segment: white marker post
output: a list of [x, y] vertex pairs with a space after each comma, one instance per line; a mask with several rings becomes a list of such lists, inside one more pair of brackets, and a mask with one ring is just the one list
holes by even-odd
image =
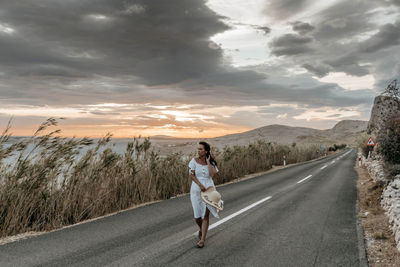
[[286, 156], [284, 154], [283, 159], [283, 166], [286, 166]]

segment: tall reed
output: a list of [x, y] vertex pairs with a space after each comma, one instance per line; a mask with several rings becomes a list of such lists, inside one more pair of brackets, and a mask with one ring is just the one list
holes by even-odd
[[[124, 154], [119, 154], [106, 147], [113, 135], [108, 134], [96, 143], [91, 139], [62, 138], [56, 135], [60, 130], [51, 131], [45, 135], [47, 129], [58, 124], [56, 118], [48, 118], [38, 129], [32, 137], [10, 144], [10, 121], [0, 137], [0, 236], [3, 237], [29, 231], [39, 231], [50, 230], [131, 207], [137, 204], [163, 199], [167, 199], [178, 194], [189, 192], [191, 181], [188, 175], [188, 162], [194, 154], [188, 157], [180, 153], [174, 153], [162, 158], [151, 149], [150, 138], [134, 138], [128, 143]], [[319, 145], [295, 146], [282, 145], [260, 141], [256, 141], [248, 146], [226, 147], [222, 150], [213, 149], [220, 171], [214, 178], [216, 184], [224, 183], [244, 175], [269, 169], [274, 165], [282, 165], [284, 155], [288, 164], [314, 159], [327, 151], [319, 151]], [[86, 147], [88, 151], [82, 156], [78, 157], [80, 151]], [[6, 159], [15, 158], [14, 162], [6, 163]]]

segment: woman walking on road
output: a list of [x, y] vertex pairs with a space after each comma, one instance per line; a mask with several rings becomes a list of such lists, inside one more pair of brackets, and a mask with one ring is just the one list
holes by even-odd
[[204, 245], [209, 225], [209, 214], [212, 213], [214, 217], [219, 218], [218, 214], [219, 210], [214, 206], [218, 203], [222, 208], [222, 199], [217, 203], [212, 202], [206, 203], [201, 197], [200, 192], [210, 192], [215, 190], [215, 186], [212, 178], [218, 171], [217, 164], [210, 153], [210, 145], [204, 141], [198, 143], [197, 153], [198, 151], [198, 157], [192, 159], [189, 163], [189, 171], [192, 181], [190, 193], [190, 196], [194, 214], [195, 221], [199, 227], [199, 232], [198, 236], [200, 240], [196, 245], [200, 248], [204, 247]]

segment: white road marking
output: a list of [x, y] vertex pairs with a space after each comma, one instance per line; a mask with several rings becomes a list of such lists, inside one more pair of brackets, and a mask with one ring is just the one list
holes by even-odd
[[[272, 198], [272, 196], [268, 196], [268, 197], [262, 199], [240, 210], [224, 218], [209, 226], [208, 230], [210, 230], [233, 218], [250, 209]], [[199, 233], [197, 232], [192, 235], [196, 235]]]
[[350, 153], [352, 151], [349, 151], [347, 152], [340, 157], [343, 157]]
[[[235, 217], [252, 208], [272, 198], [272, 196], [268, 196], [268, 197], [262, 199], [240, 210], [224, 218], [209, 226], [208, 230], [210, 230], [218, 226]], [[297, 182], [297, 184], [301, 183], [308, 179], [312, 177], [312, 175], [308, 175], [308, 176]], [[325, 165], [319, 169], [321, 169], [321, 170], [327, 167], [327, 165]], [[195, 232], [193, 235], [197, 236], [199, 232]], [[345, 153], [347, 154], [341, 155], [343, 156], [348, 154], [349, 152]], [[335, 160], [334, 160], [330, 163], [335, 163]]]
[[297, 182], [298, 185], [300, 183], [303, 182], [313, 176], [311, 175], [310, 175], [305, 178]]

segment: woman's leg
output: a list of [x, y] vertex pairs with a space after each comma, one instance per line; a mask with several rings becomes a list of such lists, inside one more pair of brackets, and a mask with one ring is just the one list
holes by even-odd
[[200, 216], [199, 218], [196, 218], [194, 219], [196, 223], [199, 227], [200, 229], [199, 230], [201, 231], [202, 224], [202, 220]]
[[198, 218], [196, 218], [194, 219], [196, 223], [199, 227], [199, 236], [198, 234], [199, 239], [201, 239], [202, 233], [202, 218], [200, 217]]
[[208, 229], [209, 225], [209, 216], [210, 212], [207, 207], [206, 210], [204, 218], [202, 221], [202, 234], [201, 241], [205, 242]]

